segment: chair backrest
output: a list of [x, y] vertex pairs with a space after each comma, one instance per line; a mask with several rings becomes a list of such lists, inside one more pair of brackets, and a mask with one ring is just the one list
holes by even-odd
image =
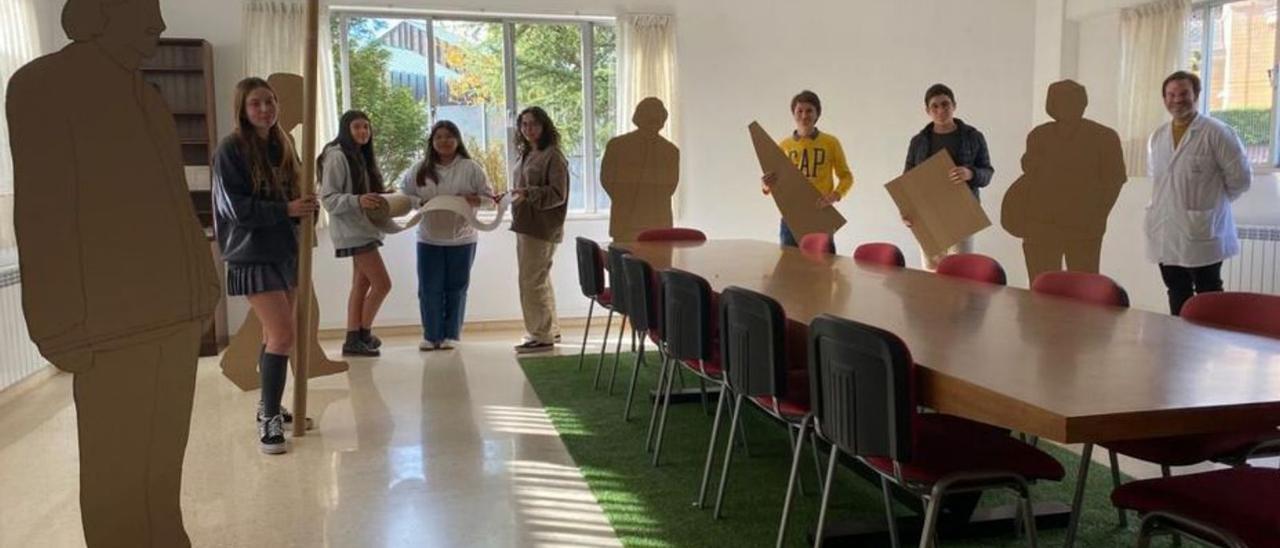
[[825, 252], [829, 252], [833, 237], [829, 234], [816, 232], [804, 235], [799, 242], [799, 248], [806, 251], [827, 253]]
[[605, 281], [603, 265], [604, 259], [603, 253], [596, 241], [583, 237], [576, 237], [577, 266], [579, 282], [583, 295], [589, 298], [595, 298], [605, 291]]
[[854, 321], [823, 314], [810, 323], [809, 352], [810, 406], [820, 433], [847, 453], [857, 456], [890, 458], [896, 461], [908, 461], [912, 458], [913, 437], [912, 422], [915, 416], [914, 363], [905, 344], [892, 333]]
[[1180, 315], [1183, 319], [1199, 324], [1272, 337], [1280, 338], [1280, 296], [1265, 294], [1242, 292], [1214, 292], [1195, 295], [1185, 303]]
[[1127, 292], [1111, 278], [1100, 274], [1066, 271], [1053, 271], [1040, 274], [1031, 284], [1031, 291], [1038, 293], [1063, 297], [1098, 305], [1123, 307], [1127, 308], [1130, 304]]
[[1005, 271], [995, 259], [981, 254], [969, 253], [967, 254], [957, 254], [946, 256], [938, 265], [936, 273], [940, 275], [968, 279], [974, 281], [1004, 286], [1007, 282]]
[[699, 242], [706, 241], [707, 237], [702, 231], [690, 228], [656, 228], [644, 230], [637, 235], [637, 241], [695, 241]]
[[622, 260], [624, 256], [630, 254], [630, 251], [610, 244], [607, 251], [608, 275], [609, 286], [612, 291], [612, 306], [614, 311], [625, 316], [629, 316], [627, 305], [627, 295], [628, 291], [624, 265]]
[[659, 328], [659, 318], [656, 307], [658, 296], [657, 290], [652, 269], [646, 261], [629, 253], [621, 258], [626, 279], [626, 289], [627, 295], [625, 299], [628, 304], [628, 314], [634, 328], [642, 331], [657, 332]]
[[709, 284], [704, 278], [688, 272], [668, 268], [660, 273], [664, 321], [662, 330], [669, 357], [681, 360], [712, 360], [714, 351], [713, 344], [715, 326], [712, 291]]
[[785, 345], [786, 321], [782, 308], [776, 301], [766, 295], [731, 285], [722, 292], [719, 299], [721, 361], [730, 387], [736, 392], [746, 396], [778, 396], [786, 393], [786, 349]]
[[868, 262], [895, 267], [905, 267], [905, 257], [901, 250], [895, 245], [891, 243], [879, 242], [863, 244], [857, 247], [854, 252], [853, 257], [855, 260]]

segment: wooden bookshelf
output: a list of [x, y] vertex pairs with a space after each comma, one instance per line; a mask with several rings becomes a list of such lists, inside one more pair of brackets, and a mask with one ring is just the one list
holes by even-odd
[[[179, 137], [187, 183], [197, 216], [205, 229], [220, 275], [223, 269], [213, 232], [213, 214], [211, 184], [211, 170], [212, 156], [217, 143], [216, 110], [212, 48], [206, 40], [183, 38], [161, 38], [156, 54], [141, 65], [142, 77], [158, 89], [173, 114]], [[219, 303], [212, 323], [202, 340], [201, 355], [216, 355], [226, 346], [228, 338], [225, 296]]]

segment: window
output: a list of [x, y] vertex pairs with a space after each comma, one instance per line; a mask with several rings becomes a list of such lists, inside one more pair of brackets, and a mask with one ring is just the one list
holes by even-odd
[[570, 164], [570, 212], [581, 214], [606, 213], [610, 204], [597, 179], [605, 142], [616, 132], [616, 33], [611, 19], [555, 19], [413, 14], [365, 13], [357, 11], [337, 11], [332, 21], [340, 108], [366, 110], [375, 127], [380, 165], [389, 178], [396, 176], [423, 156], [427, 129], [437, 120], [450, 120], [458, 126], [471, 157], [482, 164], [498, 192], [506, 191], [515, 157], [516, 114], [528, 106], [541, 106], [549, 113], [561, 134], [561, 146]]
[[1238, 134], [1252, 163], [1273, 166], [1280, 163], [1280, 157], [1277, 153], [1276, 98], [1275, 77], [1277, 39], [1276, 26], [1277, 0], [1238, 0], [1227, 2], [1215, 2], [1193, 5], [1187, 26], [1183, 66], [1200, 76], [1202, 83], [1200, 111], [1229, 124]]

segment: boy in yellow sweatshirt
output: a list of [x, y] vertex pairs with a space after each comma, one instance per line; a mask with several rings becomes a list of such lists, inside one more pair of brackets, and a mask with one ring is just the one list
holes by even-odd
[[[800, 171], [822, 196], [821, 200], [827, 204], [838, 202], [848, 193], [853, 184], [853, 177], [839, 140], [835, 136], [818, 131], [816, 124], [821, 114], [821, 101], [813, 91], [803, 90], [791, 100], [791, 110], [796, 128], [792, 135], [780, 141], [779, 145]], [[796, 247], [798, 242], [784, 221], [780, 221], [780, 238], [782, 245]], [[776, 173], [770, 172], [762, 176], [762, 192], [768, 195], [777, 180]], [[835, 254], [834, 237], [828, 251]]]

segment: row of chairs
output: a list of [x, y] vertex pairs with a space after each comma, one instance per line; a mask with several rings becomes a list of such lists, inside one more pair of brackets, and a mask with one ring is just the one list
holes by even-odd
[[[1009, 436], [1004, 430], [957, 417], [917, 411], [913, 379], [915, 365], [905, 344], [891, 333], [846, 319], [824, 316], [806, 326], [787, 320], [780, 306], [769, 297], [740, 288], [729, 288], [717, 296], [706, 281], [691, 273], [669, 269], [655, 274], [648, 264], [612, 245], [606, 255], [594, 241], [578, 238], [579, 270], [584, 295], [603, 307], [630, 320], [640, 347], [624, 407], [624, 420], [628, 420], [646, 338], [657, 345], [662, 359], [646, 442], [658, 466], [673, 382], [682, 369], [696, 376], [704, 390], [708, 384], [720, 390], [698, 498], [699, 508], [705, 505], [723, 412], [732, 398], [732, 410], [713, 516], [720, 517], [742, 407], [745, 401], [787, 427], [794, 457], [777, 539], [782, 543], [806, 437], [810, 441], [819, 479], [825, 478], [818, 529], [824, 524], [833, 468], [840, 452], [852, 455], [880, 474], [894, 547], [899, 545], [890, 499], [891, 483], [921, 497], [926, 507], [921, 547], [932, 541], [943, 493], [1006, 488], [1018, 495], [1030, 542], [1036, 543], [1028, 482], [1062, 479], [1062, 466], [1050, 456]], [[1129, 483], [1112, 494], [1124, 524], [1126, 507], [1144, 514], [1139, 543], [1166, 530], [1214, 540], [1225, 546], [1265, 546], [1239, 539], [1274, 538], [1280, 525], [1272, 510], [1230, 512], [1225, 519], [1221, 509], [1241, 507], [1267, 498], [1223, 496], [1224, 500], [1199, 506], [1211, 513], [1197, 512], [1196, 497], [1235, 486], [1262, 497], [1280, 488], [1280, 472], [1245, 467], [1168, 479], [1168, 467], [1213, 459], [1242, 465], [1253, 448], [1277, 437], [1275, 428], [1231, 435], [1170, 438], [1105, 445], [1112, 454], [1113, 480], [1119, 488], [1116, 452], [1162, 464], [1167, 478]], [[1277, 314], [1280, 299], [1267, 296], [1221, 294], [1198, 297], [1188, 304], [1185, 319], [1280, 337]], [[1055, 271], [1035, 279], [1032, 291], [1105, 306], [1128, 307], [1127, 293], [1106, 276]], [[976, 253], [949, 256], [939, 264], [938, 274], [1003, 285], [1007, 279], [999, 262]], [[906, 263], [900, 250], [890, 243], [860, 245], [854, 254], [856, 260], [901, 267]], [[687, 228], [643, 233], [640, 240], [706, 240], [701, 233]], [[1091, 446], [1084, 447], [1074, 506], [1080, 508]], [[817, 439], [832, 447], [825, 475], [818, 462]], [[828, 243], [807, 235], [800, 247], [824, 253]], [[1073, 513], [1066, 545], [1072, 544], [1080, 513]], [[616, 373], [623, 335], [620, 330], [610, 390]], [[603, 347], [594, 382], [599, 383], [604, 357]], [[610, 265], [607, 288], [603, 268], [606, 261]], [[585, 333], [579, 369], [585, 356]]]

